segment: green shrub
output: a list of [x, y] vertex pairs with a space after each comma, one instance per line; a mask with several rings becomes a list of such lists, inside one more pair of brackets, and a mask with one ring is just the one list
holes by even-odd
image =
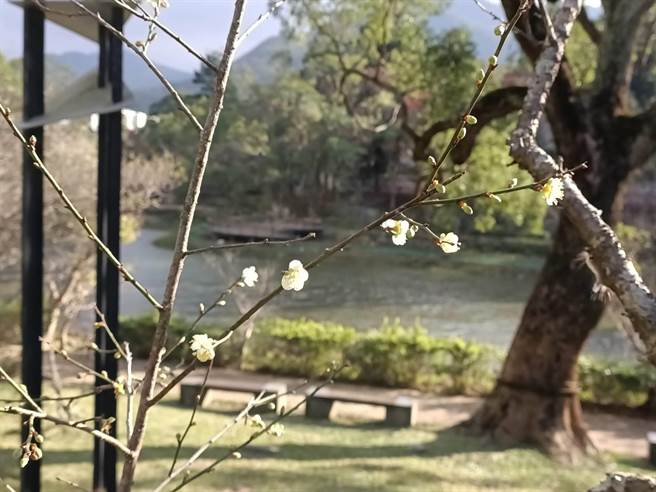
[[[341, 380], [391, 387], [404, 387], [450, 394], [479, 394], [488, 392], [493, 388], [502, 357], [501, 352], [490, 346], [456, 337], [442, 338], [430, 336], [421, 326], [403, 327], [398, 321], [391, 323], [385, 322], [380, 329], [363, 332], [339, 324], [318, 322], [301, 318], [293, 320], [276, 318], [258, 321], [254, 333], [247, 346], [242, 362], [242, 369], [302, 377], [318, 377], [333, 363], [348, 362], [348, 366], [340, 375]], [[613, 361], [581, 356], [578, 366], [582, 400], [603, 404], [636, 406], [645, 402], [650, 388], [656, 388], [656, 369], [648, 364], [631, 361]], [[130, 342], [133, 352], [137, 358], [147, 358], [156, 321], [151, 315], [121, 320], [121, 338]], [[171, 343], [185, 333], [192, 322], [176, 318], [172, 321], [169, 336]], [[216, 366], [234, 360], [234, 349], [226, 344], [217, 353]], [[196, 331], [218, 337], [225, 327], [204, 324]]]
[[437, 383], [440, 377], [434, 369], [441, 348], [438, 340], [428, 335], [424, 329], [417, 327], [405, 328], [398, 324], [385, 325], [379, 330], [373, 330], [359, 336], [356, 342], [347, 350], [347, 361], [353, 366], [354, 377], [357, 381], [375, 385], [408, 387], [417, 388], [427, 388]]
[[430, 336], [425, 329], [418, 326], [406, 328], [396, 322], [392, 324], [386, 323], [378, 330], [373, 330], [361, 335], [348, 352], [348, 361], [353, 366], [355, 377], [358, 381], [376, 385], [405, 387], [453, 393], [477, 392], [490, 388], [493, 381], [492, 369], [488, 359], [493, 352], [487, 346], [457, 338], [438, 338]]
[[581, 399], [602, 404], [637, 406], [646, 401], [649, 389], [656, 387], [656, 368], [650, 365], [633, 361], [610, 361], [585, 357], [581, 357], [578, 364], [579, 378], [581, 389]]
[[356, 330], [333, 323], [321, 323], [304, 319], [291, 320], [285, 319], [268, 319], [257, 323], [256, 329], [244, 357], [243, 367], [251, 370], [306, 377], [315, 377], [321, 375], [333, 362], [342, 363], [346, 348], [356, 339]]
[[485, 393], [491, 390], [495, 384], [495, 380], [502, 358], [501, 352], [490, 346], [456, 337], [444, 339], [438, 339], [440, 346], [440, 357], [434, 369], [437, 373], [446, 375], [449, 379], [449, 385], [442, 390], [452, 394]]

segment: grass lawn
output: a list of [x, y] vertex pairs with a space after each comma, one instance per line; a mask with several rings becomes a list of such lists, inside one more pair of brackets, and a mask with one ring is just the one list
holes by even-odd
[[[450, 430], [423, 428], [393, 430], [371, 422], [340, 421], [329, 423], [314, 423], [300, 416], [287, 419], [285, 434], [281, 437], [265, 436], [244, 452], [241, 460], [229, 459], [215, 471], [190, 484], [185, 490], [196, 491], [372, 491], [477, 491], [481, 490], [518, 491], [584, 491], [603, 478], [605, 472], [619, 469], [649, 473], [638, 464], [615, 457], [620, 464], [591, 462], [575, 467], [555, 464], [540, 453], [529, 449], [502, 449]], [[43, 465], [44, 491], [73, 490], [69, 486], [56, 480], [57, 476], [79, 483], [85, 489], [90, 490], [90, 439], [88, 435], [72, 430], [47, 426]], [[151, 490], [166, 475], [175, 446], [175, 433], [183, 431], [190, 411], [179, 407], [172, 396], [153, 412], [144, 453], [138, 470], [136, 490]], [[183, 456], [189, 456], [203, 440], [230, 420], [231, 411], [237, 408], [235, 402], [219, 404], [211, 403], [198, 414], [197, 425], [192, 430], [183, 449]], [[0, 477], [16, 486], [18, 482], [17, 458], [13, 455], [18, 441], [17, 416], [0, 416]], [[226, 453], [228, 447], [239, 443], [250, 435], [252, 428], [239, 424], [220, 445], [210, 450], [199, 466]], [[89, 402], [76, 407], [81, 415], [88, 415]], [[0, 391], [0, 397], [10, 397], [5, 385]]]

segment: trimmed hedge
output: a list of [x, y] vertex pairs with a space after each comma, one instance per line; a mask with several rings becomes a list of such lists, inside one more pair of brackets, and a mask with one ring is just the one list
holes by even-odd
[[[303, 377], [318, 377], [334, 362], [340, 364], [347, 362], [348, 366], [341, 374], [341, 380], [384, 386], [412, 388], [450, 394], [480, 394], [492, 390], [503, 356], [499, 350], [491, 346], [458, 338], [441, 338], [430, 336], [421, 326], [403, 327], [397, 322], [384, 324], [380, 329], [363, 332], [340, 324], [319, 322], [306, 319], [287, 319], [275, 318], [258, 321], [256, 329], [243, 354], [242, 369]], [[650, 388], [656, 388], [656, 370], [653, 366], [635, 361], [606, 360], [584, 356], [579, 359], [579, 376], [582, 400], [603, 404], [637, 406], [643, 404], [647, 399]], [[143, 358], [148, 357], [155, 321], [151, 316], [124, 319], [121, 323], [121, 337], [129, 341], [136, 357]], [[172, 341], [183, 335], [190, 324], [189, 320], [173, 319], [169, 337]], [[229, 346], [217, 352], [216, 366], [234, 358]], [[204, 324], [198, 331], [216, 336], [223, 331], [224, 326]]]
[[497, 363], [494, 350], [490, 347], [456, 338], [438, 338], [430, 336], [421, 326], [406, 328], [397, 323], [386, 323], [378, 330], [359, 332], [352, 328], [332, 323], [321, 323], [304, 319], [270, 319], [259, 322], [244, 359], [244, 369], [305, 377], [315, 377], [322, 374], [333, 360], [339, 364], [346, 362], [348, 366], [341, 374], [341, 379], [381, 386], [404, 387], [453, 393], [478, 392], [490, 389], [493, 382], [493, 368]]

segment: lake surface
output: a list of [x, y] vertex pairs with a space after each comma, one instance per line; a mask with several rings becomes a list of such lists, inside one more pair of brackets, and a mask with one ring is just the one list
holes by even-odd
[[[505, 347], [509, 344], [541, 265], [541, 257], [497, 252], [468, 251], [466, 246], [457, 254], [448, 256], [416, 239], [403, 247], [377, 243], [368, 237], [311, 271], [309, 280], [302, 291], [282, 293], [261, 312], [260, 316], [304, 317], [347, 324], [362, 329], [378, 328], [385, 319], [398, 319], [405, 325], [420, 324], [432, 334], [442, 336], [460, 336]], [[256, 265], [262, 279], [254, 289], [242, 288], [224, 306], [211, 313], [212, 322], [229, 324], [260, 297], [277, 286], [281, 275], [291, 259], [309, 260], [332, 242], [312, 241], [286, 246], [257, 247], [192, 256], [187, 259], [176, 308], [176, 315], [191, 317], [197, 313], [199, 302], [210, 304], [225, 287], [237, 278], [244, 267]], [[153, 245], [153, 241], [163, 234], [161, 230], [144, 229], [134, 243], [123, 246], [122, 256], [125, 263], [145, 286], [160, 299], [171, 255], [171, 251]], [[610, 315], [588, 341], [586, 351], [618, 357], [630, 356], [634, 352], [624, 333], [614, 328]], [[123, 316], [150, 312], [150, 306], [129, 284], [123, 283], [121, 293], [121, 309]]]

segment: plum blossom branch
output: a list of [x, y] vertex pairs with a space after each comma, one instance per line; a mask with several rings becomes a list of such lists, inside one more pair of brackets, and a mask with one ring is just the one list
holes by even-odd
[[134, 430], [129, 440], [129, 446], [134, 452], [135, 456], [125, 461], [119, 486], [120, 492], [126, 492], [131, 488], [137, 464], [137, 460], [143, 446], [148, 412], [150, 408], [149, 402], [152, 398], [163, 351], [184, 265], [185, 252], [188, 248], [189, 238], [208, 161], [210, 149], [222, 110], [230, 72], [236, 53], [236, 42], [240, 29], [245, 9], [245, 0], [236, 0], [233, 15], [206, 119], [201, 131], [195, 161], [191, 171], [188, 186], [180, 216], [173, 254], [165, 286], [163, 301], [153, 339], [152, 346], [145, 369], [145, 374], [142, 384], [141, 395], [135, 419]]
[[174, 470], [183, 444], [191, 428], [195, 423], [194, 419], [201, 401], [213, 364], [213, 358], [207, 366], [200, 389], [195, 399], [193, 408], [188, 422], [182, 434], [176, 434], [176, 439], [177, 443], [171, 465], [169, 469], [168, 476], [171, 476]]
[[86, 217], [82, 215], [69, 198], [58, 182], [45, 165], [36, 151], [36, 140], [33, 136], [28, 140], [13, 122], [10, 109], [0, 102], [0, 113], [3, 117], [15, 136], [21, 143], [31, 158], [35, 167], [39, 170], [51, 185], [69, 211], [86, 232], [90, 240], [94, 242], [99, 249], [105, 254], [110, 261], [117, 269], [124, 279], [135, 287], [149, 303], [159, 310], [163, 307], [152, 295], [116, 257], [97, 235], [89, 223]]
[[477, 89], [471, 99], [466, 110], [455, 129], [449, 142], [437, 161], [430, 179], [428, 185], [437, 178], [439, 170], [445, 162], [447, 157], [455, 147], [466, 135], [466, 125], [476, 124], [476, 119], [472, 113], [482, 94], [485, 87], [493, 72], [498, 67], [498, 58], [509, 36], [522, 15], [527, 11], [530, 5], [530, 0], [523, 0], [521, 4], [513, 16], [504, 28], [497, 31], [500, 36], [500, 40], [493, 54], [489, 59], [486, 70], [481, 69], [477, 81]]
[[[239, 445], [230, 449], [222, 456], [192, 476], [185, 476], [181, 484], [174, 488], [173, 492], [179, 490], [191, 482], [212, 471], [219, 464], [237, 453], [262, 435], [270, 431], [282, 420], [293, 413], [311, 397], [324, 387], [332, 383], [337, 375], [343, 370], [344, 366], [331, 369], [328, 373], [328, 377], [306, 394], [305, 398], [301, 399], [298, 403], [275, 418], [267, 425], [262, 425], [260, 429]], [[275, 399], [277, 395], [264, 396], [262, 393], [250, 401], [242, 411], [229, 423], [213, 436], [202, 446], [183, 464], [158, 485], [154, 492], [159, 492], [175, 478], [191, 466], [218, 440], [222, 437], [233, 427], [249, 414], [253, 408], [267, 404]], [[285, 394], [293, 394], [308, 384], [305, 383]]]

